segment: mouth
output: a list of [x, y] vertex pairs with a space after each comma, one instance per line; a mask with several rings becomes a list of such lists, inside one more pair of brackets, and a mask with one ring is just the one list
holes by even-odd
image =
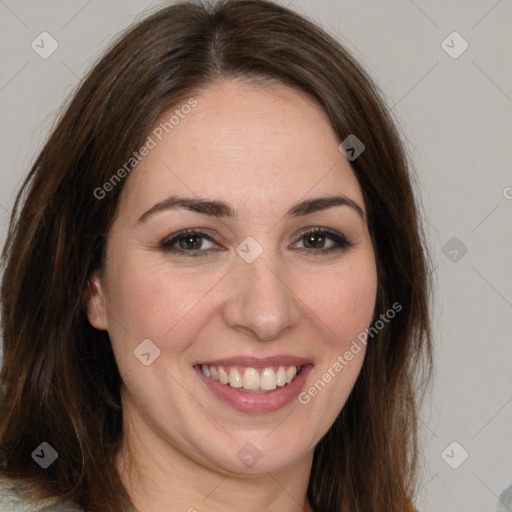
[[249, 413], [267, 413], [276, 411], [289, 404], [297, 397], [305, 383], [308, 375], [313, 367], [313, 363], [306, 359], [287, 356], [280, 356], [269, 358], [262, 358], [243, 357], [220, 360], [200, 362], [194, 365], [194, 369], [208, 390], [212, 392], [218, 399], [239, 411]]
[[303, 366], [291, 366], [267, 367], [260, 369], [249, 367], [225, 366], [218, 366], [202, 364], [201, 369], [202, 373], [207, 377], [222, 384], [246, 393], [267, 393], [274, 390], [279, 387], [283, 387], [294, 381], [298, 375], [302, 372]]

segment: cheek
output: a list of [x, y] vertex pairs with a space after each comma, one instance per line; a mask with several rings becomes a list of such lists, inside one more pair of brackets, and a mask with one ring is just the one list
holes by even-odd
[[113, 269], [109, 296], [107, 300], [111, 314], [116, 320], [112, 326], [121, 338], [131, 337], [131, 344], [149, 337], [162, 348], [169, 345], [165, 340], [173, 339], [173, 349], [180, 349], [180, 333], [186, 333], [198, 325], [198, 316], [208, 304], [207, 295], [214, 292], [214, 287], [222, 275], [206, 271], [200, 272], [184, 268], [176, 268], [160, 263], [154, 265], [154, 255], [139, 255], [135, 253], [126, 258]]
[[349, 343], [371, 323], [375, 305], [377, 289], [377, 279], [375, 267], [371, 263], [345, 267], [335, 274], [315, 275], [315, 286], [303, 286], [305, 303], [322, 322], [333, 344], [337, 345]]
[[327, 432], [344, 406], [360, 373], [364, 361], [366, 345], [357, 338], [371, 323], [374, 310], [377, 290], [376, 269], [372, 258], [360, 259], [353, 264], [343, 265], [338, 272], [315, 276], [315, 282], [318, 286], [309, 288], [308, 300], [313, 313], [310, 317], [318, 317], [316, 324], [325, 334], [322, 345], [317, 352], [318, 358], [308, 384], [298, 397], [299, 403], [305, 407], [307, 422], [311, 422], [311, 428], [320, 436]]

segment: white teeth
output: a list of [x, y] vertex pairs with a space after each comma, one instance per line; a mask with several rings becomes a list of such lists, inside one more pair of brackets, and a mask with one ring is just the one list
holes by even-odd
[[302, 367], [293, 366], [287, 367], [279, 366], [277, 372], [271, 367], [260, 370], [250, 367], [245, 368], [242, 373], [235, 367], [228, 369], [221, 366], [216, 367], [202, 364], [201, 369], [205, 376], [221, 383], [232, 387], [254, 392], [261, 391], [270, 391], [283, 386], [290, 384], [301, 371]]
[[289, 383], [290, 383], [297, 374], [297, 368], [296, 366], [292, 366], [288, 368], [286, 372], [286, 382]]
[[250, 390], [255, 390], [259, 389], [260, 385], [260, 378], [258, 373], [256, 369], [252, 368], [247, 368], [243, 375], [243, 388]]
[[282, 366], [280, 366], [278, 371], [276, 375], [276, 382], [277, 386], [281, 387], [285, 385], [287, 383], [286, 380], [286, 372]]
[[235, 388], [239, 388], [243, 386], [242, 379], [242, 378], [239, 371], [235, 368], [234, 368], [230, 370], [229, 378], [229, 382], [230, 386]]
[[272, 390], [276, 388], [276, 376], [274, 370], [271, 368], [267, 368], [262, 371], [260, 382], [260, 388], [264, 390]]
[[229, 382], [229, 377], [224, 368], [219, 366], [218, 369], [218, 374], [220, 383], [224, 384], [228, 384]]
[[210, 377], [214, 380], [218, 381], [219, 379], [219, 377], [217, 369], [213, 366], [211, 366], [210, 369]]

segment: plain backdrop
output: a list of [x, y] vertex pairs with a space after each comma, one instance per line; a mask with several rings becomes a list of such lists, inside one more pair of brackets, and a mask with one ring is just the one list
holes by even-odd
[[[294, 0], [288, 5], [315, 20], [349, 49], [378, 83], [403, 132], [418, 178], [418, 191], [435, 265], [436, 295], [433, 309], [436, 347], [436, 370], [433, 390], [422, 412], [423, 487], [416, 503], [422, 512], [479, 512], [496, 510], [499, 494], [512, 483], [512, 203], [511, 143], [512, 139], [512, 2], [508, 0]], [[42, 145], [63, 102], [101, 54], [113, 36], [163, 2], [126, 0], [20, 0], [0, 0], [0, 184], [0, 233], [3, 243], [15, 193]], [[58, 44], [57, 50], [44, 60], [30, 45], [43, 32], [48, 32]]]

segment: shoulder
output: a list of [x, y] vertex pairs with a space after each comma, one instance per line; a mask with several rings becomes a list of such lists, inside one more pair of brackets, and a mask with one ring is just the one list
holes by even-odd
[[2, 477], [0, 480], [0, 511], [5, 512], [81, 512], [81, 510], [72, 504], [59, 502], [55, 499], [47, 499], [34, 504], [29, 498], [30, 494], [30, 490], [23, 484], [12, 480], [8, 480]]
[[499, 501], [498, 506], [497, 512], [507, 512], [512, 509], [512, 485], [511, 485], [501, 493]]

